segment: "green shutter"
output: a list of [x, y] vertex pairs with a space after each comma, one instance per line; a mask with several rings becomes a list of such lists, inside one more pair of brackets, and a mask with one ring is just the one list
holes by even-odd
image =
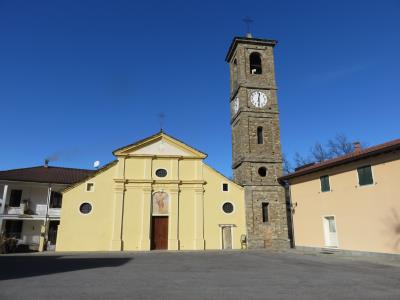
[[366, 185], [373, 184], [373, 180], [371, 166], [364, 166], [357, 169], [359, 180], [359, 185], [361, 186]]
[[329, 176], [322, 176], [321, 178], [320, 176], [321, 186], [321, 192], [325, 192], [330, 191], [330, 187]]

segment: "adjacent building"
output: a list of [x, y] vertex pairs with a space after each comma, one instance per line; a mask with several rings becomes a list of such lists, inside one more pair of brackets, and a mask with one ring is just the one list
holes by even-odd
[[57, 231], [60, 220], [60, 213], [62, 205], [62, 196], [61, 191], [71, 184], [81, 180], [94, 172], [89, 170], [55, 167], [46, 165], [28, 168], [0, 171], [0, 235], [5, 248], [6, 241], [13, 245], [13, 251], [40, 251], [44, 249], [50, 250], [54, 250], [57, 238]]
[[363, 149], [356, 147], [354, 152], [347, 155], [301, 168], [295, 172], [279, 179], [282, 184], [288, 184], [291, 197], [294, 238], [296, 247], [330, 248], [348, 250], [400, 254], [400, 138], [377, 146]]

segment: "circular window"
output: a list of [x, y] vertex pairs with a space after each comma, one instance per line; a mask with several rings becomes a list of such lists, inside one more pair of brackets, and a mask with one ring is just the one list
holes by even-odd
[[234, 208], [232, 203], [228, 202], [227, 202], [223, 204], [222, 208], [225, 213], [232, 213]]
[[155, 173], [157, 175], [155, 176], [162, 177], [166, 177], [167, 175], [167, 171], [164, 169], [157, 169]]
[[267, 171], [266, 167], [261, 167], [258, 169], [258, 173], [261, 177], [265, 177], [267, 175]]
[[84, 203], [82, 204], [81, 204], [79, 209], [82, 214], [86, 214], [90, 213], [92, 209], [92, 205], [89, 203]]

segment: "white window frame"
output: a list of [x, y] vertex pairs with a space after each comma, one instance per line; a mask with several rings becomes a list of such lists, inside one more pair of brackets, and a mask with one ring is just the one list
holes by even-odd
[[362, 185], [359, 184], [359, 178], [358, 169], [359, 167], [356, 167], [355, 171], [356, 175], [356, 183], [357, 181], [356, 187], [359, 188], [366, 188], [370, 187], [375, 186], [376, 182], [375, 183], [375, 178], [374, 169], [372, 164], [362, 165], [360, 167], [364, 167], [369, 166], [371, 167], [372, 181], [374, 181], [370, 184]]
[[[94, 206], [92, 202], [93, 201], [83, 201], [79, 203], [77, 209], [80, 215], [84, 216], [88, 216], [92, 214], [93, 212]], [[85, 204], [83, 203], [87, 203], [91, 205], [91, 210], [88, 214], [87, 212], [86, 214], [81, 212], [80, 209], [81, 205]]]
[[[224, 214], [229, 216], [233, 215], [236, 211], [236, 208], [234, 202], [230, 200], [225, 200], [227, 201], [223, 201], [221, 205], [221, 210]], [[231, 203], [233, 207], [233, 208], [232, 212], [228, 213], [226, 213], [223, 209], [223, 205], [226, 203]]]
[[[324, 247], [327, 248], [339, 249], [340, 248], [337, 221], [336, 215], [330, 214], [328, 215], [323, 215], [322, 218], [323, 231], [324, 241]], [[336, 237], [336, 247], [328, 246], [327, 245], [327, 235], [326, 237], [327, 229], [329, 232], [329, 224], [326, 224], [327, 220], [328, 217], [333, 217], [334, 221], [335, 221]], [[326, 227], [327, 225], [328, 227], [328, 228]]]

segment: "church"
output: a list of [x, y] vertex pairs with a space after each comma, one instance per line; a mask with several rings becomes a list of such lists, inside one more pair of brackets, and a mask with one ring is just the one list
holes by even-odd
[[279, 249], [289, 247], [287, 216], [284, 188], [277, 182], [282, 173], [282, 158], [280, 142], [279, 115], [276, 88], [273, 51], [277, 41], [247, 37], [234, 37], [225, 59], [230, 67], [230, 103], [232, 138], [232, 157], [233, 181], [227, 178], [205, 163], [206, 154], [162, 131], [152, 136], [113, 151], [114, 160], [84, 179], [66, 188], [63, 192], [63, 204], [57, 238], [56, 251], [141, 251], [162, 249], [175, 250], [194, 250], [264, 248]]

